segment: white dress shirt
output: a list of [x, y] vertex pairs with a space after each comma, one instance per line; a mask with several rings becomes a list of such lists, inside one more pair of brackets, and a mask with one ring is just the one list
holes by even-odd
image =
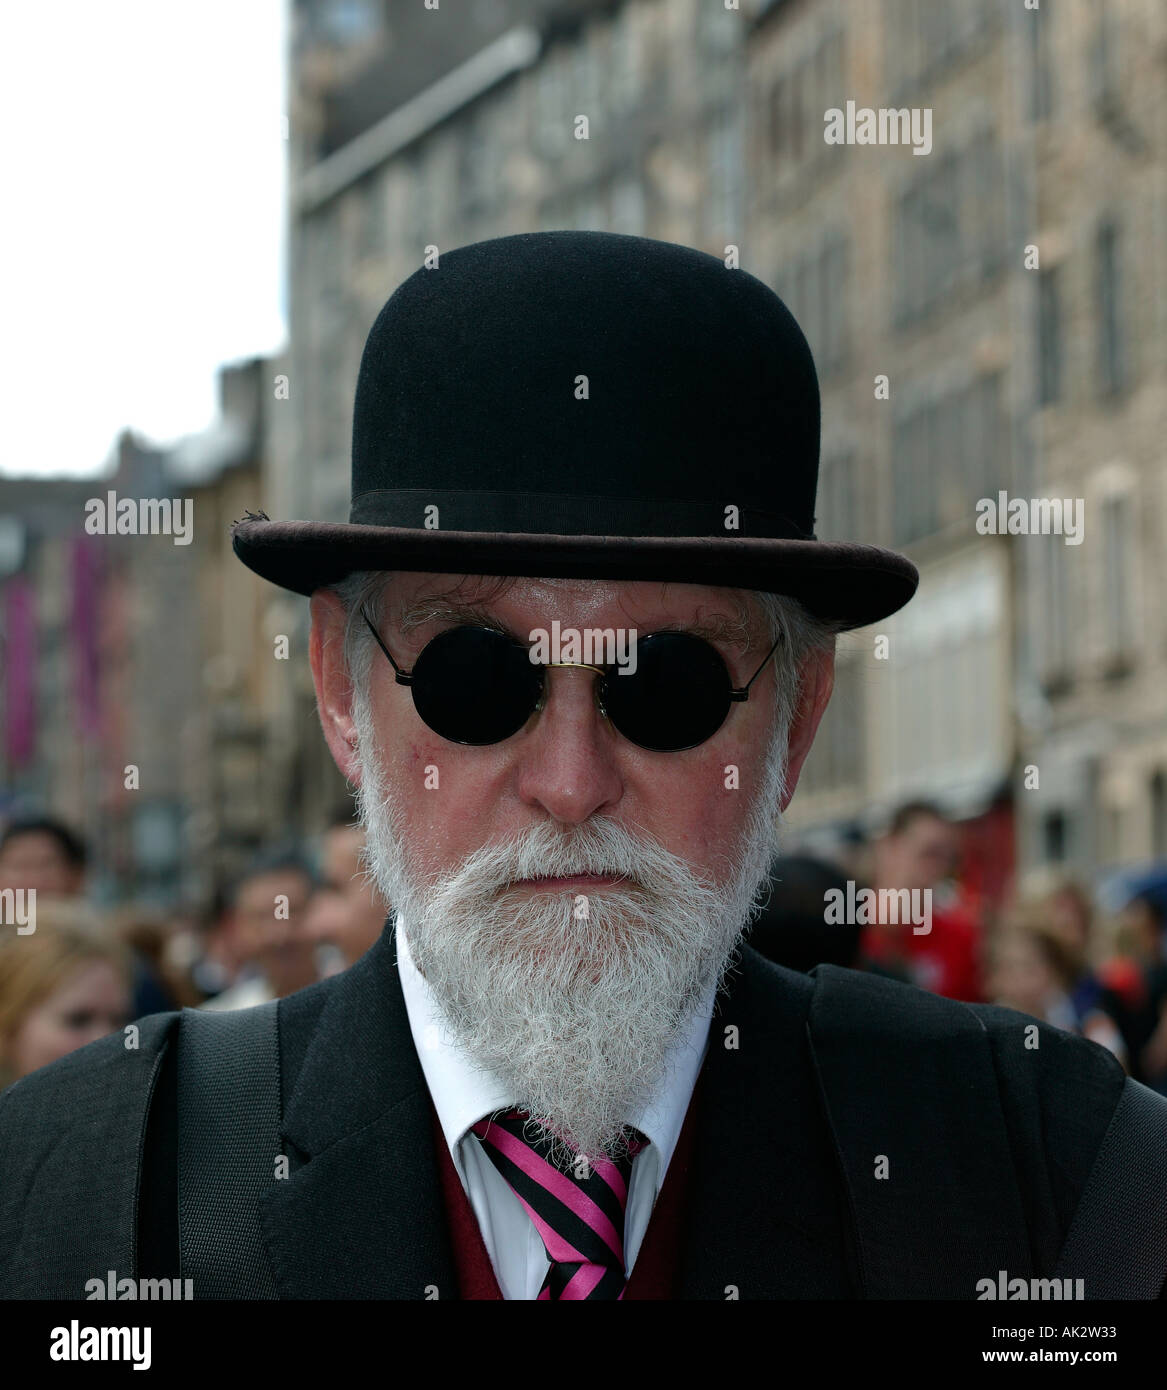
[[[453, 1163], [473, 1210], [502, 1295], [507, 1300], [535, 1300], [550, 1265], [544, 1245], [532, 1221], [471, 1130], [474, 1123], [499, 1110], [511, 1107], [516, 1101], [496, 1077], [475, 1067], [453, 1040], [428, 984], [412, 961], [400, 914], [396, 923], [396, 947], [400, 978], [413, 1039]], [[638, 1111], [625, 1119], [652, 1141], [633, 1159], [625, 1221], [625, 1253], [627, 1272], [631, 1274], [678, 1139], [707, 1046], [715, 992], [711, 989], [701, 1008], [697, 1009], [670, 1053], [659, 1085]]]

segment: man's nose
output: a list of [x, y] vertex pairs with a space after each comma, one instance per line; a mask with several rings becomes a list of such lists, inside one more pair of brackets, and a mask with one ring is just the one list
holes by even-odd
[[556, 667], [546, 668], [543, 708], [536, 714], [530, 737], [524, 744], [517, 791], [525, 802], [540, 805], [556, 820], [566, 824], [579, 824], [595, 813], [613, 807], [622, 796], [623, 784], [618, 764], [618, 738], [599, 709], [597, 698], [598, 675], [587, 667]]

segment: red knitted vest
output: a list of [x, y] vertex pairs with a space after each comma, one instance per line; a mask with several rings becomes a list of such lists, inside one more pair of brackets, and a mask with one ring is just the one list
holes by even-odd
[[[672, 1158], [625, 1292], [625, 1299], [671, 1300], [675, 1296], [680, 1247], [686, 1214], [696, 1115], [699, 1107], [701, 1080], [700, 1075]], [[431, 1120], [456, 1272], [460, 1300], [502, 1299], [501, 1294], [475, 1216], [450, 1157], [440, 1123], [431, 1101]]]

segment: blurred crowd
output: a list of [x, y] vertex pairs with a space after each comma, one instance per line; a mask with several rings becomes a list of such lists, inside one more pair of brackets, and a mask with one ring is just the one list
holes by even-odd
[[[1066, 871], [1045, 869], [1022, 878], [998, 904], [961, 886], [961, 828], [933, 804], [916, 800], [897, 809], [884, 833], [837, 861], [805, 855], [783, 856], [774, 867], [774, 887], [751, 932], [751, 945], [776, 962], [802, 971], [824, 962], [885, 974], [955, 1000], [1001, 1005], [1092, 1040], [1111, 1051], [1131, 1076], [1167, 1095], [1167, 870], [1143, 874], [1143, 886], [1132, 887], [1116, 909], [1104, 911], [1089, 888]], [[927, 932], [885, 910], [880, 920], [828, 925], [822, 908], [827, 893], [846, 894], [848, 882], [877, 889], [931, 891], [931, 919]]]
[[[957, 1000], [1000, 1004], [1092, 1040], [1111, 1051], [1134, 1078], [1167, 1095], [1167, 873], [1130, 892], [1118, 911], [1103, 912], [1089, 889], [1068, 874], [1045, 871], [1018, 883], [1003, 903], [990, 906], [961, 886], [961, 828], [930, 803], [913, 802], [899, 808], [882, 835], [854, 847], [843, 860], [786, 854], [775, 865], [773, 887], [748, 936], [752, 945], [777, 963], [802, 971], [825, 962], [880, 973]], [[390, 910], [364, 872], [364, 833], [347, 805], [311, 847], [274, 847], [258, 856], [201, 919], [131, 910], [102, 911], [86, 898], [87, 847], [73, 829], [51, 817], [13, 821], [0, 832], [0, 903], [5, 889], [36, 890], [35, 932], [0, 925], [0, 1087], [146, 1014], [183, 1007], [232, 1010], [283, 997], [351, 965], [378, 939]], [[872, 920], [829, 921], [823, 906], [831, 893], [853, 904], [856, 887], [931, 892], [928, 930], [884, 912]]]
[[[86, 895], [87, 848], [71, 827], [49, 816], [11, 821], [0, 834], [0, 956], [0, 1088], [80, 1047], [149, 1014], [185, 1007], [227, 1009], [247, 1007], [292, 993], [351, 965], [378, 939], [389, 913], [362, 866], [364, 833], [347, 806], [337, 811], [325, 833], [312, 846], [278, 846], [259, 854], [202, 917], [135, 910], [105, 911], [94, 905]], [[3, 912], [4, 889], [36, 891], [34, 930], [18, 931]]]

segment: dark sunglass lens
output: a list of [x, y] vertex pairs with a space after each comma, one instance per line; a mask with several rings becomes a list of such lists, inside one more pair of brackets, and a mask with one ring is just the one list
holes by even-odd
[[607, 714], [619, 732], [640, 746], [653, 751], [678, 751], [700, 745], [720, 728], [729, 710], [731, 685], [727, 669], [718, 652], [705, 640], [686, 633], [661, 632], [637, 641], [637, 670], [628, 676], [613, 670], [604, 684], [604, 704]]
[[530, 662], [526, 649], [502, 633], [475, 626], [458, 626], [438, 635], [421, 652], [413, 669], [412, 692], [417, 712], [430, 728], [451, 742], [484, 746], [502, 741], [521, 729], [535, 708], [542, 684], [542, 669]]

